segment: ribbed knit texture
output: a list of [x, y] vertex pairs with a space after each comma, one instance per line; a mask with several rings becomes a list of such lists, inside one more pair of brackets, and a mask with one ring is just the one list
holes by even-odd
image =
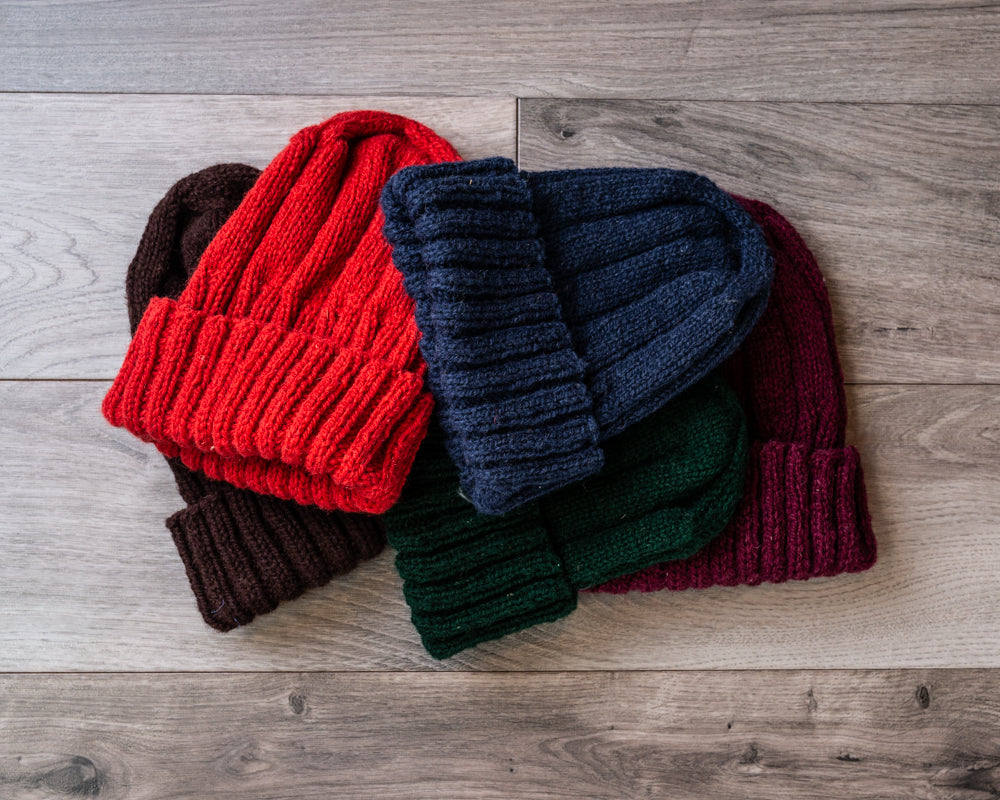
[[765, 308], [773, 267], [762, 233], [737, 202], [703, 177], [667, 169], [601, 169], [520, 174], [509, 159], [492, 159], [402, 170], [387, 185], [382, 201], [393, 257], [415, 302], [422, 347], [450, 453], [459, 466], [462, 487], [480, 512], [498, 514], [600, 471], [603, 455], [599, 442], [625, 430], [701, 379], [735, 349]]
[[435, 424], [416, 460], [401, 501], [384, 517], [390, 544], [397, 549], [396, 561], [414, 623], [429, 654], [442, 659], [472, 645], [566, 615], [576, 606], [576, 590], [669, 558], [681, 558], [696, 552], [723, 529], [737, 506], [746, 465], [747, 431], [737, 398], [720, 377], [711, 376], [605, 444], [606, 463], [600, 474], [499, 516], [478, 514], [460, 492], [457, 469], [445, 451], [442, 431]]
[[666, 562], [597, 587], [602, 592], [673, 590], [796, 580], [868, 570], [876, 561], [876, 543], [871, 526], [859, 453], [845, 444], [846, 410], [842, 373], [835, 344], [829, 299], [817, 262], [790, 223], [764, 202], [739, 200], [760, 225], [775, 256], [776, 272], [769, 305], [758, 325], [723, 368], [747, 411], [752, 441], [746, 491], [733, 520], [720, 538], [688, 560]]
[[378, 200], [385, 182], [398, 168], [459, 158], [449, 144], [419, 123], [380, 111], [346, 112], [298, 133], [271, 163], [207, 249], [191, 280], [177, 299], [153, 298], [142, 318], [121, 369], [103, 404], [104, 415], [193, 469], [240, 487], [328, 509], [380, 513], [396, 501], [426, 428], [433, 402], [424, 385], [425, 366], [419, 353], [412, 304], [391, 261]]
[[[202, 616], [211, 627], [225, 632], [250, 622], [254, 617], [325, 583], [381, 551], [386, 538], [378, 517], [329, 512], [236, 488], [187, 469], [178, 459], [167, 459], [187, 507], [166, 520], [183, 561]], [[241, 164], [222, 164], [202, 170], [177, 182], [153, 210], [126, 276], [126, 288], [130, 325], [133, 334], [152, 297], [178, 297], [194, 270], [204, 250], [258, 178], [261, 171]]]

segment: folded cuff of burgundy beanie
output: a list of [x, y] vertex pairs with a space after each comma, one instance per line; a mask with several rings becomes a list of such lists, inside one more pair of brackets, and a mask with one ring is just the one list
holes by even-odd
[[753, 444], [744, 495], [734, 517], [722, 535], [690, 559], [662, 563], [603, 584], [594, 591], [617, 593], [632, 591], [682, 590], [715, 586], [756, 585], [765, 582], [775, 583], [864, 571], [876, 562], [877, 550], [868, 509], [863, 473], [858, 452], [854, 447], [813, 450], [798, 443], [770, 442]]
[[154, 298], [143, 315], [122, 367], [102, 406], [108, 420], [157, 445], [167, 457], [180, 457], [187, 466], [235, 485], [322, 508], [371, 513], [383, 513], [397, 498], [426, 429], [433, 401], [423, 388], [423, 368], [406, 372], [354, 349], [340, 348], [331, 340], [249, 318], [232, 318], [191, 309], [170, 298]]
[[273, 610], [279, 603], [297, 598], [309, 589], [325, 585], [332, 577], [351, 571], [360, 561], [370, 559], [382, 550], [385, 540], [381, 522], [378, 518], [327, 513], [222, 485], [166, 520], [181, 557], [205, 623], [221, 631], [229, 631]]

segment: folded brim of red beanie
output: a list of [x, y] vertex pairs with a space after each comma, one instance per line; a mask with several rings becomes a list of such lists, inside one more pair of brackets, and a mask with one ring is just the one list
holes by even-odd
[[720, 537], [689, 559], [664, 562], [603, 584], [592, 591], [617, 593], [776, 583], [868, 570], [876, 561], [877, 549], [869, 515], [863, 472], [857, 448], [845, 445], [846, 411], [842, 375], [836, 350], [829, 299], [816, 261], [792, 225], [770, 206], [757, 201], [739, 199], [763, 230], [775, 259], [775, 276], [769, 304], [756, 328], [723, 367], [748, 414], [752, 440], [746, 487], [735, 516]]
[[[361, 561], [377, 555], [385, 545], [385, 535], [379, 517], [323, 510], [239, 488], [188, 469], [176, 459], [167, 460], [186, 506], [165, 520], [182, 560], [201, 615], [209, 626], [223, 632], [235, 629], [343, 573], [353, 570]], [[205, 249], [260, 176], [260, 170], [243, 164], [217, 164], [185, 177], [173, 185], [152, 211], [126, 275], [126, 294], [131, 332], [135, 331], [149, 303], [156, 297], [175, 298], [181, 293], [198, 264]]]

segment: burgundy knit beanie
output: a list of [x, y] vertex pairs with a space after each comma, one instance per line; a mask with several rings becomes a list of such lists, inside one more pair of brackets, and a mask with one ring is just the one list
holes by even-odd
[[769, 304], [758, 324], [723, 368], [747, 412], [752, 444], [745, 494], [731, 523], [720, 537], [690, 559], [663, 563], [598, 586], [595, 591], [617, 593], [781, 582], [867, 570], [875, 563], [876, 553], [858, 450], [845, 444], [846, 408], [842, 373], [835, 345], [829, 300], [817, 262], [790, 223], [763, 202], [737, 198], [763, 230], [775, 260], [775, 274]]
[[[185, 468], [178, 459], [167, 459], [187, 507], [166, 520], [182, 559], [200, 611], [208, 625], [226, 632], [274, 609], [279, 604], [354, 568], [361, 561], [380, 553], [386, 540], [380, 520], [374, 517], [324, 511], [237, 488]], [[131, 329], [133, 334], [152, 297], [177, 298], [197, 266], [204, 250], [256, 181], [260, 171], [242, 164], [222, 164], [199, 171], [177, 182], [153, 210], [126, 277], [126, 291]]]

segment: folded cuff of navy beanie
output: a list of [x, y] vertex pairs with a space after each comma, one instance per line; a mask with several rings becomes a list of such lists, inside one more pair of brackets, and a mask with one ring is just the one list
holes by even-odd
[[814, 450], [799, 443], [767, 442], [753, 444], [744, 495], [733, 519], [722, 535], [690, 559], [662, 563], [637, 573], [602, 584], [595, 591], [617, 593], [633, 591], [681, 590], [714, 586], [755, 585], [766, 582], [775, 583], [868, 570], [876, 561], [877, 549], [870, 518], [859, 452], [853, 447]]
[[415, 300], [422, 352], [429, 365], [429, 382], [437, 399], [451, 454], [459, 468], [461, 484], [478, 510], [498, 515], [552, 490], [597, 473], [603, 464], [592, 400], [584, 381], [584, 366], [576, 352], [545, 262], [544, 249], [533, 213], [530, 188], [507, 159], [489, 159], [484, 161], [412, 168], [397, 173], [383, 192], [382, 205], [386, 220], [385, 231], [408, 292]]
[[122, 366], [102, 406], [107, 420], [158, 446], [167, 457], [180, 457], [187, 466], [234, 485], [321, 508], [370, 513], [383, 513], [398, 497], [428, 423], [433, 401], [424, 388], [423, 369], [401, 371], [382, 359], [370, 359], [357, 349], [338, 347], [334, 341], [259, 320], [204, 313], [167, 298], [153, 298], [143, 316]]
[[166, 520], [183, 562], [200, 611], [206, 623], [220, 631], [229, 631], [273, 610], [281, 602], [297, 598], [309, 589], [322, 586], [335, 576], [351, 571], [360, 561], [372, 558], [384, 548], [385, 538], [381, 522], [377, 518], [328, 513], [225, 486], [216, 489]]

